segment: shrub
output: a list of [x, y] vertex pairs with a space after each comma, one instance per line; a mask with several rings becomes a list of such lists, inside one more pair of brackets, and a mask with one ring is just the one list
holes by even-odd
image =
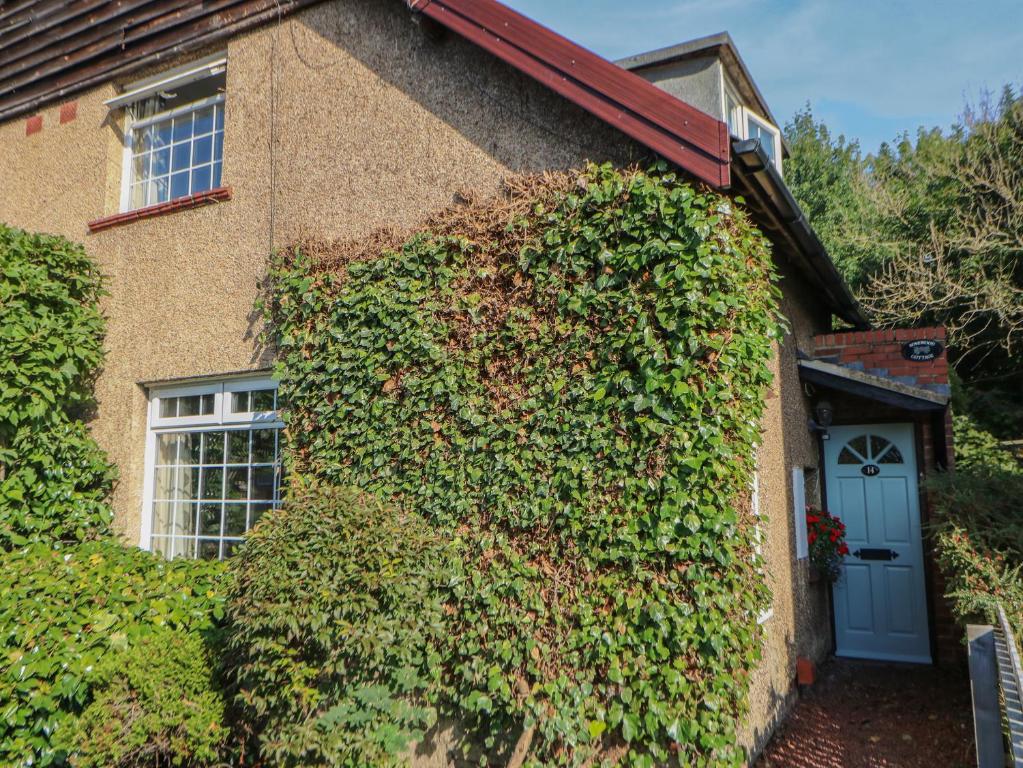
[[1023, 491], [1023, 475], [1015, 472], [996, 472], [987, 470], [980, 474], [959, 470], [930, 480], [928, 488], [936, 514], [933, 530], [938, 561], [947, 581], [947, 594], [958, 617], [965, 622], [979, 620], [994, 624], [997, 619], [997, 604], [1002, 604], [1018, 638], [1023, 640], [1023, 578], [1020, 573], [1023, 566], [1023, 524], [1019, 516], [1019, 500]]
[[111, 535], [112, 513], [108, 501], [117, 473], [81, 422], [66, 422], [38, 432], [27, 429], [18, 431], [12, 446], [17, 459], [0, 482], [0, 550], [10, 550], [33, 541], [69, 543], [103, 538]]
[[59, 550], [41, 542], [0, 557], [0, 669], [0, 764], [15, 766], [62, 765], [69, 753], [63, 731], [74, 727], [75, 718], [93, 702], [93, 684], [106, 685], [100, 671], [110, 656], [146, 642], [146, 637], [166, 627], [184, 632], [208, 630], [222, 613], [222, 598], [218, 597], [222, 569], [219, 563], [167, 562], [158, 556], [110, 541], [97, 541]]
[[731, 200], [688, 186], [662, 167], [645, 173], [603, 166], [582, 173], [514, 181], [510, 195], [451, 210], [406, 239], [382, 236], [333, 248], [296, 249], [279, 255], [272, 268], [267, 312], [280, 352], [277, 373], [287, 409], [290, 468], [338, 485], [354, 485], [418, 510], [435, 528], [463, 536], [466, 580], [458, 585], [443, 660], [454, 707], [487, 747], [508, 734], [532, 733], [531, 765], [631, 764], [741, 764], [735, 733], [761, 643], [756, 617], [767, 605], [767, 590], [759, 573], [748, 493], [774, 342], [780, 336], [769, 244]]
[[355, 491], [306, 487], [292, 489], [284, 508], [263, 518], [229, 566], [235, 574], [228, 608], [230, 635], [227, 657], [228, 676], [237, 687], [241, 719], [255, 731], [258, 756], [273, 766], [395, 766], [405, 764], [399, 757], [435, 720], [426, 695], [438, 684], [439, 660], [434, 651], [443, 628], [443, 600], [454, 574], [451, 543], [434, 533], [420, 517], [379, 503]]
[[977, 475], [990, 474], [1006, 474], [1023, 475], [1023, 468], [1013, 455], [1002, 447], [995, 436], [979, 427], [968, 415], [956, 414], [953, 418], [953, 424], [956, 466], [961, 472]]
[[1020, 514], [1020, 501], [1023, 497], [1023, 473], [987, 471], [980, 473], [957, 469], [957, 471], [934, 476], [928, 483], [928, 491], [936, 511], [936, 523], [939, 530], [948, 525], [959, 526], [980, 546], [988, 550], [1006, 553], [1012, 561], [1023, 563], [1023, 518]]
[[103, 292], [101, 276], [81, 246], [61, 237], [30, 233], [0, 225], [0, 354], [0, 461], [9, 461], [15, 433], [27, 425], [33, 428], [58, 425], [67, 418], [77, 416], [92, 403], [92, 379], [102, 360], [103, 319], [97, 304]]
[[200, 634], [156, 627], [151, 634], [142, 635], [125, 649], [108, 654], [96, 667], [91, 676], [91, 701], [67, 729], [58, 732], [60, 743], [71, 756], [69, 763], [76, 768], [148, 768], [152, 766], [199, 766], [213, 763], [219, 758], [227, 733], [223, 724], [224, 702], [214, 683], [208, 651]]
[[92, 380], [102, 359], [103, 319], [97, 304], [103, 292], [101, 277], [82, 247], [59, 237], [34, 234], [0, 225], [0, 374], [0, 549], [9, 550], [30, 541], [77, 541], [109, 535], [110, 512], [106, 502], [116, 474], [79, 420], [92, 402]]

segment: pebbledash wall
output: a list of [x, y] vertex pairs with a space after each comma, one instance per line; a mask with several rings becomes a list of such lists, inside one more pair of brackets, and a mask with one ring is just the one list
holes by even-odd
[[[259, 319], [252, 309], [271, 249], [305, 238], [356, 238], [383, 226], [408, 228], [454, 200], [460, 191], [493, 194], [508, 174], [578, 166], [587, 160], [630, 163], [646, 155], [627, 138], [457, 37], [438, 43], [426, 39], [400, 3], [375, 0], [318, 5], [229, 42], [223, 183], [231, 190], [209, 205], [90, 232], [88, 223], [118, 213], [122, 164], [122, 124], [103, 104], [125, 83], [111, 83], [86, 93], [70, 104], [49, 106], [38, 115], [0, 125], [0, 221], [28, 229], [57, 233], [85, 244], [108, 278], [106, 365], [97, 383], [98, 411], [91, 428], [122, 472], [114, 501], [118, 527], [129, 542], [139, 541], [148, 401], [143, 382], [265, 369], [273, 354], [258, 344]], [[796, 372], [796, 348], [811, 348], [814, 335], [828, 330], [829, 312], [779, 253], [785, 312], [793, 330], [774, 360], [775, 384], [769, 398], [759, 459], [759, 493], [765, 520], [764, 552], [775, 605], [765, 621], [765, 657], [752, 688], [752, 710], [743, 738], [747, 746], [758, 747], [791, 700], [797, 655], [820, 659], [831, 646], [826, 592], [808, 582], [805, 561], [795, 561], [791, 467], [817, 465], [816, 446], [805, 428], [809, 413]], [[141, 77], [184, 63], [176, 60], [137, 75]]]

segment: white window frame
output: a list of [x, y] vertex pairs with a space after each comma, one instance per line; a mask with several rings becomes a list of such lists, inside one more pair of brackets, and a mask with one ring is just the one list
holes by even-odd
[[161, 121], [177, 117], [217, 104], [224, 104], [227, 94], [219, 94], [171, 109], [141, 120], [134, 120], [128, 107], [161, 91], [170, 89], [220, 74], [226, 69], [227, 59], [225, 54], [221, 53], [128, 85], [122, 94], [103, 103], [111, 110], [125, 108], [123, 134], [121, 188], [119, 211], [124, 213], [145, 208], [148, 204], [135, 209], [131, 207], [132, 163], [134, 136], [135, 131]]
[[783, 153], [782, 135], [779, 128], [753, 110], [743, 105], [736, 88], [732, 84], [730, 80], [722, 70], [721, 79], [721, 112], [727, 125], [730, 120], [737, 126], [738, 132], [731, 134], [738, 139], [745, 140], [750, 138], [749, 125], [749, 119], [769, 132], [773, 136], [774, 163], [780, 174], [783, 169], [782, 163]]
[[186, 64], [134, 82], [128, 85], [121, 94], [103, 102], [110, 110], [122, 108], [153, 95], [160, 91], [182, 86], [195, 81], [220, 74], [226, 69], [227, 57], [223, 51]]
[[[145, 550], [152, 550], [153, 499], [155, 476], [155, 462], [158, 436], [163, 433], [187, 430], [197, 432], [236, 428], [252, 425], [268, 428], [283, 429], [285, 425], [279, 415], [279, 411], [244, 414], [248, 418], [240, 418], [243, 414], [229, 414], [230, 392], [255, 389], [277, 389], [277, 383], [270, 375], [234, 377], [205, 382], [186, 384], [153, 385], [149, 389], [149, 401], [144, 459], [145, 472], [143, 488], [139, 547]], [[201, 416], [160, 417], [160, 401], [165, 398], [207, 394], [214, 394], [214, 405], [213, 414]]]
[[748, 122], [752, 121], [765, 130], [773, 137], [774, 163], [780, 174], [782, 171], [782, 141], [780, 129], [752, 110], [744, 106], [740, 106], [738, 109], [740, 113], [740, 127], [744, 135], [740, 138], [750, 139]]
[[808, 541], [808, 533], [806, 517], [806, 498], [805, 475], [803, 466], [793, 466], [792, 471], [792, 491], [796, 554], [796, 560], [804, 560], [809, 558]]

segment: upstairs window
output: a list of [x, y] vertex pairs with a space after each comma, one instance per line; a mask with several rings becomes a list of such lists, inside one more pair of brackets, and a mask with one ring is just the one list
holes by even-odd
[[121, 211], [128, 211], [155, 205], [220, 187], [222, 174], [226, 78], [226, 60], [221, 56], [200, 61], [133, 85], [122, 95], [107, 102], [110, 108], [125, 108], [124, 167], [122, 182]]
[[742, 105], [731, 86], [726, 84], [724, 91], [724, 115], [731, 135], [738, 139], [759, 139], [768, 157], [780, 173], [782, 169], [782, 139], [780, 129], [747, 107]]

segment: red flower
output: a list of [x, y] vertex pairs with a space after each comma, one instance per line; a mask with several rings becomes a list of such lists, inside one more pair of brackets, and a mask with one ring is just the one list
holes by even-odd
[[843, 543], [839, 546], [838, 550], [838, 554], [844, 556], [849, 554], [849, 549], [847, 545]]
[[815, 533], [811, 531], [808, 535], [808, 541], [811, 545], [812, 544], [816, 541], [817, 537], [816, 531]]
[[819, 517], [815, 515], [807, 515], [807, 522], [812, 524], [816, 524], [820, 521]]

